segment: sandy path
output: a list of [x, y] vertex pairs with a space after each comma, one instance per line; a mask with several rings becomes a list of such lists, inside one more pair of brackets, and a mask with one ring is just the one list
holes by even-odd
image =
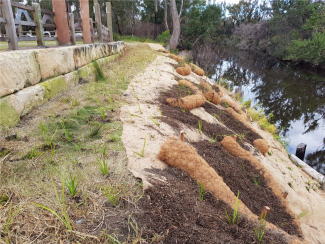
[[[167, 165], [158, 159], [157, 155], [162, 144], [167, 140], [170, 135], [179, 136], [179, 131], [176, 131], [168, 125], [160, 121], [159, 127], [151, 119], [155, 120], [155, 116], [160, 116], [160, 112], [156, 100], [160, 92], [177, 83], [173, 74], [177, 75], [172, 65], [177, 62], [164, 56], [158, 56], [156, 60], [142, 73], [136, 76], [131, 82], [127, 90], [124, 94], [130, 104], [122, 107], [120, 117], [123, 123], [123, 132], [122, 139], [128, 158], [128, 167], [135, 177], [140, 177], [143, 181], [144, 188], [148, 187], [153, 180], [165, 181], [165, 179], [157, 174], [150, 173], [146, 170], [151, 168], [164, 169]], [[268, 169], [280, 186], [283, 191], [289, 192], [288, 199], [289, 206], [296, 216], [303, 215], [300, 219], [302, 229], [306, 239], [310, 243], [325, 243], [325, 193], [317, 188], [307, 190], [308, 176], [291, 162], [281, 144], [273, 138], [271, 134], [263, 130], [254, 122], [252, 125], [263, 138], [266, 139], [270, 147], [271, 156], [256, 155], [257, 159]], [[208, 140], [208, 138], [204, 137], [198, 132], [181, 125], [181, 127], [186, 133], [186, 140], [193, 141]], [[211, 115], [205, 112], [203, 108], [199, 108], [192, 112], [204, 120], [211, 122]], [[201, 78], [193, 73], [185, 78], [197, 83]], [[134, 151], [141, 153], [142, 151], [145, 138], [146, 138], [146, 143], [143, 157], [138, 156]], [[162, 48], [159, 44], [148, 44], [155, 50]], [[234, 101], [229, 95], [225, 94], [224, 97]], [[288, 184], [289, 182], [293, 182], [293, 189]]]

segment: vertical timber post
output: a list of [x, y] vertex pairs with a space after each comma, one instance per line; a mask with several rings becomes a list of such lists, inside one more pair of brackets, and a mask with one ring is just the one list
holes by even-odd
[[42, 22], [41, 9], [39, 3], [32, 3], [33, 8], [34, 6], [33, 18], [34, 16], [34, 21], [36, 24], [35, 33], [36, 31], [37, 41], [37, 45], [40, 46], [45, 46], [44, 35], [44, 30]]
[[64, 0], [52, 0], [53, 12], [55, 12], [55, 16], [54, 16], [57, 33], [57, 40], [59, 45], [66, 45], [70, 43], [69, 27], [68, 24], [66, 9], [66, 1]]
[[107, 26], [109, 34], [109, 42], [113, 42], [113, 37], [112, 20], [112, 15], [111, 6], [111, 2], [106, 2], [106, 6], [107, 18]]
[[89, 15], [89, 1], [87, 0], [79, 0], [80, 2], [80, 10], [82, 22], [81, 25], [82, 25], [82, 29], [83, 43], [85, 44], [89, 44], [94, 42], [92, 42], [91, 33], [91, 29]]
[[298, 145], [296, 149], [296, 155], [299, 159], [303, 161], [305, 156], [305, 153], [307, 145], [303, 143], [302, 143], [298, 144]]
[[5, 28], [6, 32], [6, 36], [8, 39], [8, 44], [9, 50], [17, 50], [18, 48], [18, 41], [16, 33], [14, 19], [10, 0], [2, 0], [1, 8], [2, 10], [2, 16], [6, 19]]
[[95, 18], [97, 25], [98, 42], [101, 43], [103, 43], [102, 26], [101, 19], [100, 7], [98, 3], [94, 3], [95, 14]]
[[69, 13], [69, 24], [71, 32], [70, 35], [71, 33], [70, 42], [71, 40], [71, 45], [76, 45], [75, 32], [74, 20], [74, 16], [73, 13]]
[[93, 19], [91, 19], [93, 18], [89, 19], [90, 28], [91, 38], [91, 42], [94, 43], [95, 43], [95, 35], [93, 25]]
[[23, 32], [22, 25], [19, 25], [18, 28], [18, 36], [21, 37], [23, 36]]

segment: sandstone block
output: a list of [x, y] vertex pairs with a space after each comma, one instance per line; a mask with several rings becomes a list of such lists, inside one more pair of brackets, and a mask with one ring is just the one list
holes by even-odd
[[74, 71], [64, 75], [65, 79], [65, 81], [68, 87], [72, 87], [78, 84], [79, 80], [79, 73], [78, 71]]
[[79, 77], [85, 81], [89, 82], [93, 82], [96, 81], [96, 77], [97, 71], [95, 65], [92, 63], [89, 64], [84, 66], [80, 68], [79, 67], [78, 73], [79, 71]]
[[42, 49], [35, 51], [37, 61], [39, 62], [41, 74], [43, 80], [60, 75], [68, 73], [74, 70], [75, 68], [75, 64], [73, 56], [73, 53], [74, 47], [66, 47], [64, 48]]
[[37, 83], [41, 80], [41, 77], [39, 65], [36, 60], [34, 51], [19, 51], [14, 52], [10, 52], [0, 53], [0, 97], [13, 93], [22, 89], [27, 86], [33, 85]]
[[68, 88], [67, 83], [66, 85], [65, 77], [63, 76], [59, 76], [54, 78], [53, 78], [41, 83], [39, 83], [39, 85], [45, 88], [45, 92], [44, 97], [45, 102], [52, 98], [56, 95], [62, 92]]

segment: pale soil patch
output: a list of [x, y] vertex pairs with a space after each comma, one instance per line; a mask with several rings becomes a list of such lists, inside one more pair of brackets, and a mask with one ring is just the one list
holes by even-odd
[[[210, 82], [206, 77], [200, 77], [194, 74], [184, 77], [177, 75], [173, 66], [177, 62], [164, 56], [159, 56], [145, 71], [133, 79], [124, 95], [130, 104], [122, 107], [121, 118], [123, 122], [123, 131], [122, 140], [124, 144], [128, 158], [128, 167], [133, 174], [143, 180], [145, 189], [150, 185], [149, 181], [155, 180], [162, 181], [166, 179], [156, 174], [150, 173], [146, 170], [155, 168], [162, 169], [166, 167], [166, 164], [156, 158], [162, 144], [171, 136], [179, 136], [179, 131], [177, 131], [158, 119], [160, 126], [156, 125], [149, 117], [161, 115], [156, 102], [159, 93], [167, 89], [173, 85], [177, 84], [175, 77], [186, 79], [198, 84], [203, 80]], [[247, 144], [256, 157], [269, 171], [280, 186], [281, 190], [290, 192], [287, 198], [290, 209], [299, 218], [305, 239], [311, 243], [322, 243], [325, 238], [325, 213], [324, 209], [325, 203], [325, 197], [324, 192], [318, 189], [315, 182], [311, 180], [308, 183], [308, 178], [304, 172], [293, 164], [288, 157], [287, 153], [280, 143], [274, 139], [272, 135], [261, 128], [255, 122], [250, 125], [269, 143], [271, 155], [262, 156], [252, 145]], [[186, 131], [186, 140], [191, 141], [210, 140], [205, 138], [199, 133], [198, 129], [194, 130], [183, 125], [179, 126]], [[215, 118], [210, 115], [203, 109], [199, 108], [191, 112], [206, 121], [218, 123]], [[223, 97], [240, 105], [231, 95], [225, 88]], [[146, 138], [146, 144], [143, 158], [133, 152], [142, 153], [144, 138]], [[163, 47], [158, 44], [147, 44], [156, 51]], [[287, 184], [293, 181], [293, 189]], [[137, 115], [131, 117], [129, 113]], [[140, 105], [142, 113], [138, 110]], [[306, 188], [306, 186], [310, 188], [309, 192]]]

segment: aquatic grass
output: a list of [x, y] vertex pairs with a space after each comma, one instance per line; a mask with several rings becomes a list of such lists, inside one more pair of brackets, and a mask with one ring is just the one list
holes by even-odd
[[228, 221], [228, 222], [231, 226], [232, 223], [234, 225], [239, 223], [239, 218], [240, 216], [238, 212], [239, 196], [239, 192], [238, 190], [238, 194], [237, 196], [234, 210], [233, 214], [233, 218], [231, 219], [227, 212], [227, 210], [225, 210], [226, 212], [226, 217]]
[[47, 207], [37, 203], [33, 203], [33, 204], [42, 208], [48, 211], [54, 215], [65, 225], [67, 229], [71, 231], [72, 230], [72, 226], [71, 226], [67, 211], [66, 206], [65, 200], [64, 195], [65, 197], [64, 190], [65, 183], [64, 180], [64, 175], [62, 178], [62, 202], [61, 204], [61, 200], [58, 194], [54, 183], [52, 178], [51, 178], [57, 201], [58, 204], [61, 211], [61, 216], [58, 214], [53, 210]]
[[134, 153], [135, 153], [141, 157], [144, 157], [144, 154], [146, 142], [146, 138], [145, 136], [144, 142], [143, 149], [141, 154], [137, 152], [134, 151]]

